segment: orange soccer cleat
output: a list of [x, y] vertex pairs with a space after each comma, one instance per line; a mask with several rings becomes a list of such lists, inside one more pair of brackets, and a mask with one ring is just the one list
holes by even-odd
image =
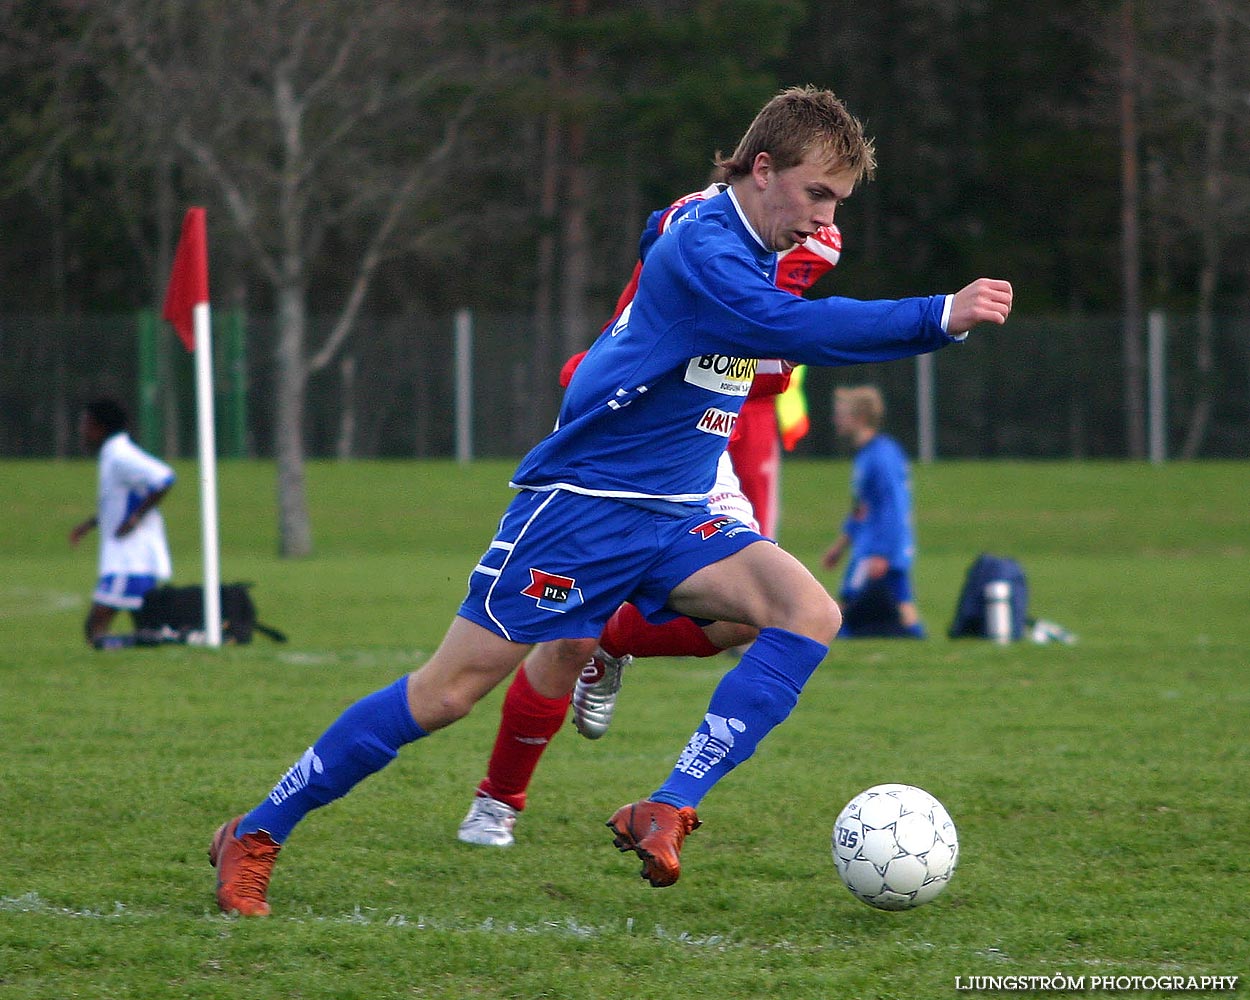
[[237, 912], [241, 917], [269, 916], [270, 908], [266, 898], [267, 888], [280, 847], [266, 832], [260, 831], [236, 837], [235, 832], [243, 816], [239, 816], [219, 827], [214, 836], [209, 851], [209, 861], [217, 870], [216, 896], [219, 907], [225, 913]]
[[633, 851], [644, 861], [640, 875], [654, 887], [662, 887], [674, 884], [680, 877], [680, 852], [686, 836], [700, 825], [695, 809], [689, 806], [678, 808], [665, 803], [644, 800], [619, 808], [607, 824], [614, 834], [614, 845], [622, 852]]

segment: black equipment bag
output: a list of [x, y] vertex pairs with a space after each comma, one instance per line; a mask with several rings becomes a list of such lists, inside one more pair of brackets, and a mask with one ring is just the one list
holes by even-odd
[[[191, 633], [204, 631], [204, 593], [201, 585], [173, 586], [165, 585], [148, 592], [141, 608], [132, 613], [137, 632], [185, 641]], [[286, 642], [286, 634], [257, 621], [256, 607], [249, 592], [250, 583], [221, 584], [220, 593], [220, 606], [223, 642], [242, 644], [251, 643], [254, 632], [259, 632], [278, 642]]]
[[988, 638], [985, 591], [986, 584], [1000, 581], [1009, 584], [1010, 624], [1010, 637], [1013, 641], [1021, 639], [1028, 621], [1028, 583], [1023, 568], [1016, 559], [981, 553], [969, 567], [959, 597], [955, 614], [948, 633], [950, 638], [971, 637]]

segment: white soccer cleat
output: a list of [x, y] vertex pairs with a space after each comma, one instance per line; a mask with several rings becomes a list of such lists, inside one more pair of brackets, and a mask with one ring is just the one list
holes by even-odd
[[587, 739], [598, 739], [605, 734], [611, 722], [621, 684], [623, 669], [633, 662], [633, 655], [626, 654], [618, 658], [611, 656], [598, 648], [593, 657], [582, 670], [572, 697], [573, 723], [578, 732]]
[[485, 846], [506, 847], [514, 844], [513, 830], [518, 816], [518, 810], [501, 801], [487, 795], [477, 794], [468, 813], [458, 828], [458, 838], [461, 842]]

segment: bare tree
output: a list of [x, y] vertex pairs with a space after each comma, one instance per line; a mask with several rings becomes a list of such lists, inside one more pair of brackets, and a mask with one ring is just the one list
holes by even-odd
[[[561, 310], [564, 324], [562, 346], [565, 354], [572, 354], [584, 347], [595, 331], [590, 328], [587, 305], [587, 293], [590, 276], [588, 218], [591, 180], [585, 160], [587, 123], [585, 112], [578, 110], [576, 96], [588, 90], [589, 54], [584, 43], [577, 43], [569, 54], [565, 85], [568, 89], [566, 103], [571, 109], [566, 126], [567, 155], [565, 159], [566, 175], [564, 216], [561, 236], [564, 270], [561, 292]], [[575, 21], [585, 19], [589, 13], [588, 0], [568, 0], [569, 16]]]
[[1139, 157], [1138, 106], [1139, 75], [1137, 49], [1137, 29], [1133, 0], [1121, 0], [1119, 28], [1120, 39], [1121, 225], [1121, 261], [1123, 305], [1123, 333], [1124, 395], [1126, 434], [1129, 457], [1138, 459], [1145, 458], [1145, 425], [1144, 358], [1142, 344], [1142, 320]]
[[1219, 365], [1215, 333], [1220, 287], [1235, 276], [1228, 249], [1231, 241], [1250, 235], [1250, 179], [1242, 166], [1250, 147], [1245, 137], [1250, 128], [1250, 13], [1233, 0], [1205, 0], [1201, 3], [1167, 3], [1152, 8], [1150, 50], [1144, 68], [1151, 82], [1151, 112], [1159, 127], [1167, 197], [1160, 206], [1161, 223], [1185, 234], [1192, 251], [1197, 321], [1193, 349], [1195, 390], [1181, 456], [1190, 460], [1200, 453], [1213, 414]]
[[1206, 434], [1213, 402], [1214, 334], [1215, 297], [1221, 269], [1223, 248], [1221, 211], [1224, 188], [1225, 159], [1230, 116], [1228, 99], [1230, 40], [1230, 12], [1224, 0], [1205, 0], [1201, 12], [1211, 23], [1208, 57], [1208, 87], [1209, 101], [1203, 145], [1198, 227], [1201, 247], [1201, 258], [1198, 283], [1198, 320], [1195, 353], [1198, 388], [1191, 420], [1181, 452], [1182, 459], [1190, 460], [1196, 457]]
[[[543, 68], [546, 83], [539, 161], [538, 203], [540, 226], [536, 244], [536, 278], [534, 300], [535, 335], [530, 360], [536, 376], [528, 392], [533, 404], [526, 407], [531, 426], [524, 428], [528, 437], [536, 437], [551, 406], [553, 381], [545, 377], [557, 349], [561, 359], [586, 348], [595, 331], [589, 324], [587, 302], [590, 269], [587, 226], [589, 206], [590, 169], [585, 161], [588, 106], [592, 104], [587, 66], [588, 56], [584, 42], [563, 40], [549, 46]], [[588, 0], [561, 0], [556, 17], [575, 25], [588, 17]], [[556, 336], [558, 314], [560, 335]]]
[[[110, 186], [109, 239], [115, 243], [129, 241], [129, 249], [156, 267], [151, 239], [140, 237], [135, 192], [147, 190], [133, 166], [133, 156], [120, 155], [127, 142], [124, 122], [116, 128], [101, 128], [98, 90], [90, 58], [84, 53], [80, 38], [89, 19], [71, 3], [48, 10], [17, 0], [0, 0], [0, 90], [4, 91], [0, 137], [0, 199], [22, 191], [39, 207], [47, 234], [46, 271], [49, 308], [62, 322], [83, 305], [80, 296], [84, 261], [75, 224], [81, 217], [82, 192], [98, 181]], [[67, 359], [69, 348], [63, 322], [56, 324], [43, 345], [52, 389], [34, 401], [37, 419], [51, 422], [56, 456], [74, 453], [72, 401], [68, 398]], [[158, 231], [155, 252], [173, 248]], [[32, 254], [27, 246], [18, 252]]]
[[1236, 0], [1155, 0], [1139, 9], [1137, 21], [1138, 116], [1144, 145], [1150, 150], [1152, 228], [1147, 237], [1155, 247], [1156, 285], [1162, 293], [1172, 293], [1190, 281], [1197, 322], [1192, 347], [1194, 390], [1180, 456], [1190, 460], [1200, 453], [1213, 415], [1221, 367], [1216, 333], [1221, 289], [1231, 290], [1243, 277], [1230, 247], [1250, 236], [1250, 179], [1243, 167], [1250, 148], [1250, 13]]
[[[304, 411], [308, 378], [331, 364], [352, 333], [378, 268], [389, 255], [414, 251], [448, 236], [437, 220], [414, 225], [415, 214], [445, 192], [467, 120], [490, 68], [463, 38], [447, 44], [456, 27], [452, 5], [436, 0], [256, 0], [224, 6], [207, 2], [173, 5], [146, 0], [116, 0], [103, 15], [103, 24], [144, 86], [116, 92], [136, 97], [125, 109], [163, 132], [224, 207], [247, 259], [271, 289], [277, 324], [276, 442], [279, 549], [284, 556], [309, 555], [313, 545], [304, 484]], [[351, 269], [331, 279], [340, 301], [325, 340], [309, 344], [310, 285], [328, 240], [356, 248]]]

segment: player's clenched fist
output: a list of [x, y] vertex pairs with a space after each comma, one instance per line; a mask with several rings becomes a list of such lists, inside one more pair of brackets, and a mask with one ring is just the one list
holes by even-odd
[[1011, 284], [1007, 280], [980, 278], [966, 286], [954, 295], [947, 332], [954, 335], [965, 333], [978, 323], [983, 322], [1004, 323], [1010, 313], [1013, 295]]

